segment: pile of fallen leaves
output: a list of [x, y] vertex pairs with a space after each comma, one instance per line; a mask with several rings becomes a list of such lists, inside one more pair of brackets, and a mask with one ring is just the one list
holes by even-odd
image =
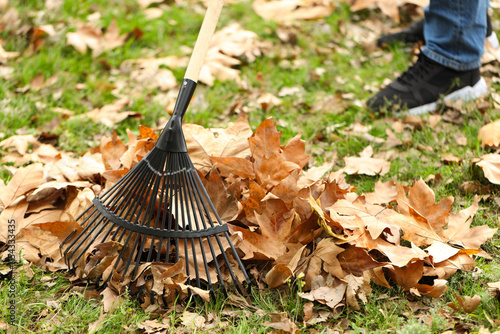
[[[469, 207], [456, 213], [452, 213], [453, 197], [446, 197], [437, 202], [433, 192], [422, 179], [409, 188], [393, 182], [376, 183], [374, 192], [359, 195], [343, 178], [348, 168], [332, 171], [332, 163], [305, 169], [310, 158], [306, 153], [305, 143], [298, 135], [283, 146], [274, 119], [266, 119], [253, 133], [243, 113], [239, 119], [224, 129], [207, 129], [190, 123], [184, 126], [190, 156], [223, 220], [228, 223], [237, 248], [257, 288], [277, 288], [293, 277], [305, 282], [301, 298], [325, 304], [333, 309], [346, 305], [357, 310], [371, 290], [370, 282], [389, 288], [398, 286], [417, 296], [439, 297], [446, 291], [448, 279], [459, 270], [471, 271], [475, 266], [474, 257], [489, 257], [480, 247], [498, 230], [483, 226], [470, 227], [479, 208], [479, 198]], [[16, 245], [26, 260], [51, 271], [67, 268], [59, 249], [61, 242], [80, 225], [74, 220], [91, 204], [92, 198], [103, 193], [152, 149], [158, 137], [150, 128], [142, 127], [137, 137], [129, 131], [127, 144], [115, 135], [103, 138], [100, 146], [82, 156], [59, 151], [51, 145], [41, 143], [31, 135], [13, 136], [0, 143], [6, 153], [2, 160], [14, 163], [15, 167], [8, 167], [14, 176], [7, 185], [0, 184], [0, 225], [4, 227], [13, 219], [16, 223]], [[187, 296], [190, 290], [209, 300], [208, 293], [184, 284], [186, 279], [181, 258], [178, 264], [144, 263], [136, 281], [115, 274], [103, 294], [108, 301], [118, 298], [127, 286], [143, 287], [152, 293], [143, 295], [143, 307], [165, 308], [179, 296]], [[90, 255], [86, 264], [72, 279], [75, 285], [87, 282], [103, 274], [114, 265], [112, 256], [117, 247], [94, 245], [100, 257], [109, 256], [110, 261], [101, 261], [98, 266]], [[0, 242], [7, 243], [7, 228], [1, 228]]]

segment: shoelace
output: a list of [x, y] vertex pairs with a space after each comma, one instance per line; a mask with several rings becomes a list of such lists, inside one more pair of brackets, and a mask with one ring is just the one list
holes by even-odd
[[430, 72], [433, 67], [433, 63], [427, 60], [427, 59], [422, 52], [419, 52], [417, 61], [397, 79], [404, 84], [411, 86], [426, 74]]

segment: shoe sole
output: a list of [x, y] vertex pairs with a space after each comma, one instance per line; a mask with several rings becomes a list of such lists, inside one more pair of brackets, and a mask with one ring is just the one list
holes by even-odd
[[[487, 86], [483, 77], [473, 86], [468, 86], [464, 87], [445, 96], [442, 101], [456, 101], [461, 99], [466, 102], [472, 101], [478, 99], [479, 97], [487, 92]], [[412, 108], [408, 110], [409, 114], [417, 116], [433, 111], [438, 109], [439, 100], [428, 104]]]
[[495, 49], [499, 49], [500, 45], [498, 38], [495, 32], [492, 32], [492, 34], [486, 38], [490, 43], [493, 47]]

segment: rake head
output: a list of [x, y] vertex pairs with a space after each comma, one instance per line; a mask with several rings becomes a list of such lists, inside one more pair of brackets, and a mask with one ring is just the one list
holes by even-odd
[[[244, 281], [249, 282], [248, 276], [229, 236], [227, 224], [222, 222], [199, 177], [188, 155], [183, 134], [181, 121], [183, 113], [174, 113], [152, 151], [101, 197], [95, 197], [92, 205], [78, 219], [82, 228], [79, 234], [75, 232], [64, 241], [61, 246], [69, 268], [85, 268], [88, 262], [96, 266], [107, 261], [112, 261], [112, 272], [116, 272], [122, 277], [131, 277], [132, 281], [137, 277], [141, 263], [150, 262], [177, 263], [183, 261], [188, 284], [213, 291], [213, 285], [216, 281], [225, 289], [221, 268], [225, 267], [237, 287], [241, 292], [241, 285], [231, 265], [237, 266], [243, 273]], [[177, 104], [188, 104], [196, 83], [184, 80]], [[97, 246], [106, 243], [113, 245], [114, 257], [103, 254]], [[106, 276], [93, 277], [98, 285], [104, 286], [111, 277], [111, 273], [107, 271]]]

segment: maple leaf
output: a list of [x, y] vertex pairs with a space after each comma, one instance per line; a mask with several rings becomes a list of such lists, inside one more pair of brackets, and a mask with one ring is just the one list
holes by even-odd
[[457, 244], [467, 249], [480, 249], [480, 246], [494, 235], [498, 229], [490, 229], [487, 225], [477, 226], [470, 228], [473, 218], [479, 207], [479, 197], [476, 195], [473, 205], [454, 214], [450, 214], [448, 221], [447, 229], [442, 231], [442, 235], [446, 242], [453, 244]]
[[435, 195], [431, 188], [421, 179], [408, 190], [409, 194], [406, 199], [402, 188], [398, 188], [398, 197], [399, 211], [406, 215], [409, 215], [410, 207], [417, 211], [420, 215], [426, 219], [435, 232], [437, 231], [446, 225], [446, 219], [451, 210], [452, 205], [454, 200], [452, 196], [441, 199], [438, 204], [435, 204]]

